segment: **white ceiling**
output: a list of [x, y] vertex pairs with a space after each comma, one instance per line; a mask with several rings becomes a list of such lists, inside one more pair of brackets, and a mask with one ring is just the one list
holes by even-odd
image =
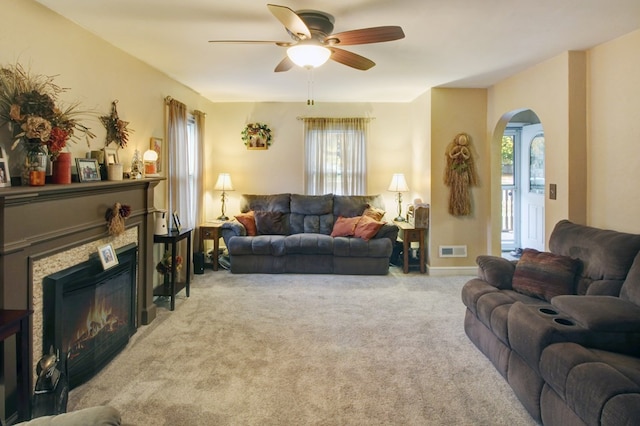
[[[378, 65], [367, 71], [359, 71], [332, 61], [313, 71], [313, 91], [316, 102], [409, 102], [431, 87], [487, 87], [510, 75], [568, 50], [583, 50], [640, 28], [640, 0], [289, 0], [285, 1], [271, 0], [295, 10], [312, 9], [324, 11], [335, 17], [334, 33], [373, 26], [400, 25], [407, 37], [394, 42], [344, 47], [374, 61]], [[297, 67], [285, 73], [274, 73], [273, 69], [285, 55], [285, 47], [261, 44], [209, 44], [212, 39], [290, 40], [286, 31], [268, 10], [263, 0], [35, 0], [213, 101], [307, 101], [309, 72]]]

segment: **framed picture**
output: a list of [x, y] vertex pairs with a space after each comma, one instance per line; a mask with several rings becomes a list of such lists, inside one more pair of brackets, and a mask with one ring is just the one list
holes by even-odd
[[98, 248], [98, 252], [102, 265], [105, 270], [110, 268], [118, 264], [117, 256], [111, 244], [107, 244]]
[[117, 149], [105, 147], [104, 150], [104, 164], [107, 165], [119, 163], [119, 161]]
[[0, 146], [0, 187], [7, 187], [11, 186], [11, 183], [9, 170], [8, 157], [4, 148]]
[[174, 227], [179, 233], [181, 230], [181, 224], [176, 210], [173, 213], [173, 219]]
[[100, 168], [99, 170], [98, 160], [93, 158], [89, 159], [85, 158], [76, 158], [76, 162], [78, 177], [80, 182], [101, 181]]
[[158, 157], [157, 161], [156, 162], [156, 170], [158, 173], [161, 172], [162, 168], [162, 146], [163, 140], [160, 138], [152, 137], [150, 141], [150, 149], [155, 151], [157, 153]]

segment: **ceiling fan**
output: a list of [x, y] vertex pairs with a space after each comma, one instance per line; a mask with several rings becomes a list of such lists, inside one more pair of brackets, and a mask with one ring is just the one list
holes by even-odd
[[288, 7], [271, 4], [267, 4], [268, 9], [284, 26], [293, 41], [239, 40], [211, 40], [210, 43], [258, 43], [275, 44], [282, 47], [287, 47], [287, 55], [276, 67], [274, 71], [279, 72], [287, 71], [296, 65], [306, 68], [318, 67], [323, 64], [329, 59], [359, 70], [367, 70], [375, 66], [374, 62], [360, 55], [344, 50], [337, 46], [343, 46], [376, 43], [397, 40], [405, 37], [403, 30], [398, 26], [383, 26], [353, 30], [332, 34], [335, 20], [333, 16], [324, 12], [312, 10], [306, 10], [294, 11]]

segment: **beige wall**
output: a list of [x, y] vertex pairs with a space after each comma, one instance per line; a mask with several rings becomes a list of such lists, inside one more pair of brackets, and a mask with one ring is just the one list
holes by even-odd
[[[164, 97], [171, 96], [187, 104], [190, 110], [198, 109], [209, 113], [213, 104], [200, 96], [195, 92], [91, 34], [31, 0], [2, 0], [2, 24], [0, 28], [0, 65], [19, 63], [35, 74], [56, 76], [55, 83], [70, 89], [61, 98], [66, 103], [80, 102], [82, 108], [97, 112], [92, 118], [83, 121], [97, 136], [89, 146], [83, 141], [68, 146], [74, 157], [84, 157], [86, 152], [103, 148], [105, 143], [105, 129], [98, 119], [99, 115], [108, 115], [112, 101], [117, 99], [120, 119], [131, 122], [129, 126], [133, 131], [129, 145], [118, 153], [121, 161], [128, 169], [135, 149], [144, 152], [149, 146], [151, 137], [164, 137]], [[161, 184], [156, 190], [157, 207], [164, 207], [165, 184]], [[19, 154], [9, 150], [10, 144], [5, 137], [0, 137], [10, 156]]]
[[[490, 215], [490, 206], [488, 202], [490, 158], [487, 140], [486, 119], [487, 91], [483, 89], [431, 89], [431, 113], [430, 117], [431, 127], [431, 215], [429, 269], [430, 273], [445, 273], [451, 269], [458, 271], [460, 267], [473, 266], [475, 258], [479, 255], [486, 253], [487, 229], [487, 220]], [[471, 189], [472, 199], [472, 215], [454, 218], [448, 211], [450, 188], [442, 183], [446, 164], [445, 154], [446, 148], [456, 135], [462, 132], [469, 134], [472, 139], [472, 150], [479, 177], [479, 185]], [[439, 249], [440, 245], [467, 245], [467, 258], [439, 258]]]
[[589, 51], [588, 58], [589, 80], [589, 122], [588, 166], [587, 185], [589, 189], [587, 205], [587, 221], [593, 226], [610, 228], [640, 234], [640, 199], [638, 188], [640, 180], [640, 72], [640, 31], [636, 31], [618, 39], [599, 46]]
[[[426, 172], [424, 168], [413, 168], [425, 164], [424, 158], [428, 158], [429, 150], [425, 140], [425, 103], [318, 103], [310, 108], [302, 101], [298, 103], [216, 103], [206, 122], [211, 123], [212, 141], [206, 148], [206, 211], [207, 219], [214, 219], [221, 214], [220, 192], [213, 189], [218, 173], [227, 172], [231, 174], [235, 191], [230, 193], [227, 208], [227, 215], [232, 215], [239, 212], [239, 196], [243, 193], [262, 194], [280, 192], [304, 193], [304, 150], [303, 123], [298, 117], [326, 116], [331, 117], [371, 117], [367, 153], [368, 180], [367, 178], [368, 194], [382, 194], [385, 199], [388, 221], [397, 214], [397, 206], [394, 199], [394, 194], [387, 191], [392, 174], [398, 172], [405, 173], [411, 192], [403, 199], [408, 202], [416, 197], [428, 197], [428, 182], [424, 179]], [[272, 131], [272, 144], [268, 150], [249, 150], [244, 146], [240, 133], [248, 122], [266, 122]]]
[[585, 224], [585, 200], [586, 182], [584, 178], [586, 167], [584, 156], [586, 144], [585, 134], [586, 122], [584, 75], [585, 71], [584, 52], [566, 52], [499, 83], [489, 89], [488, 112], [488, 126], [492, 157], [492, 179], [490, 195], [493, 214], [491, 218], [491, 253], [500, 253], [500, 182], [499, 178], [500, 154], [499, 148], [501, 135], [507, 123], [513, 114], [524, 109], [530, 109], [538, 115], [545, 131], [545, 147], [546, 176], [547, 188], [550, 183], [557, 184], [557, 200], [549, 200], [545, 193], [545, 214], [546, 236], [558, 220], [566, 218]]

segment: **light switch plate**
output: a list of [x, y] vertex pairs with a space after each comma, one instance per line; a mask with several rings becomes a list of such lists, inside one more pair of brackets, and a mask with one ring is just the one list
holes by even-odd
[[557, 189], [556, 184], [549, 184], [549, 199], [554, 200], [556, 200], [557, 196]]

